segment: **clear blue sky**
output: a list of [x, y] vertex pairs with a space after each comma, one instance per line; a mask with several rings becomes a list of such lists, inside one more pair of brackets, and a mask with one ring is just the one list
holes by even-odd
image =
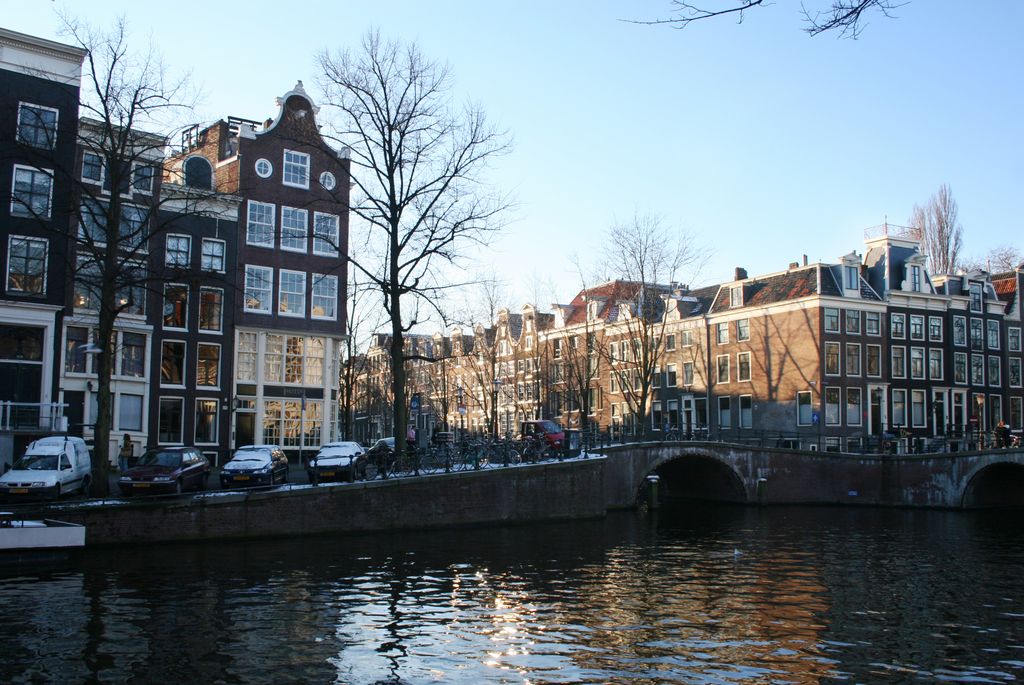
[[[301, 79], [315, 95], [314, 55], [321, 49], [356, 45], [364, 31], [378, 27], [385, 37], [417, 42], [426, 56], [452, 65], [458, 96], [473, 99], [514, 136], [514, 153], [498, 161], [492, 180], [520, 203], [506, 234], [481, 261], [508, 280], [517, 305], [530, 296], [532, 274], [551, 275], [557, 301], [569, 301], [580, 283], [568, 258], [577, 251], [584, 260], [598, 252], [601, 234], [612, 221], [648, 211], [690, 231], [716, 251], [699, 275], [680, 278], [697, 284], [730, 280], [736, 265], [754, 275], [779, 270], [802, 255], [827, 261], [863, 247], [863, 229], [887, 220], [900, 224], [943, 183], [949, 183], [960, 208], [968, 256], [981, 257], [996, 245], [1024, 246], [1020, 206], [1024, 176], [1023, 2], [913, 0], [896, 11], [897, 20], [874, 15], [859, 41], [803, 34], [798, 0], [785, 0], [749, 13], [742, 26], [728, 19], [695, 24], [684, 30], [629, 24], [620, 19], [665, 17], [669, 0], [605, 1], [439, 2], [216, 2], [132, 3], [93, 0], [70, 5], [99, 25], [124, 12], [137, 41], [153, 40], [172, 69], [190, 69], [205, 92], [203, 119], [235, 115], [260, 120], [275, 113], [274, 100]], [[0, 0], [4, 27], [58, 40], [57, 2]]]

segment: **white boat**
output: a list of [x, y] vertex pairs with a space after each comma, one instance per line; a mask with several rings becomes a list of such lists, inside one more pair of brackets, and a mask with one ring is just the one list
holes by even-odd
[[0, 554], [11, 552], [53, 551], [67, 550], [84, 547], [85, 542], [85, 527], [81, 525], [49, 519], [36, 520], [16, 518], [11, 512], [0, 512]]

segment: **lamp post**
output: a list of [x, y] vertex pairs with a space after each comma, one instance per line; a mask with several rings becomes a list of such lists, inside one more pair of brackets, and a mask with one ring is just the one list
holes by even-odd
[[492, 381], [492, 410], [491, 414], [492, 428], [492, 438], [496, 440], [498, 435], [497, 430], [497, 403], [499, 391], [502, 381], [496, 377]]
[[464, 400], [463, 389], [461, 384], [457, 386], [458, 408], [459, 415], [460, 441], [464, 440], [464, 418], [466, 411]]

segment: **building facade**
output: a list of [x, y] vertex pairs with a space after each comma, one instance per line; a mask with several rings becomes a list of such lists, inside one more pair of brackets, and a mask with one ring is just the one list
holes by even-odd
[[293, 457], [309, 454], [338, 434], [337, 390], [341, 356], [346, 327], [346, 300], [350, 164], [345, 152], [332, 149], [320, 135], [315, 106], [300, 84], [277, 99], [278, 114], [264, 123], [230, 117], [204, 129], [194, 128], [185, 134], [181, 152], [169, 161], [168, 176], [186, 187], [212, 190], [240, 197], [237, 243], [236, 293], [230, 315], [234, 322], [234, 366], [222, 372], [229, 397], [232, 446], [259, 443], [280, 445]]
[[[680, 433], [685, 436], [831, 450], [900, 449], [961, 449], [990, 441], [1001, 421], [1015, 431], [1022, 431], [1021, 291], [1024, 267], [996, 277], [983, 272], [931, 275], [914, 230], [887, 225], [867, 231], [864, 255], [852, 252], [831, 263], [792, 262], [784, 271], [753, 277], [738, 268], [732, 281], [698, 289], [673, 284], [653, 285], [614, 281], [581, 291], [568, 305], [553, 305], [553, 314], [541, 314], [532, 305], [515, 314], [503, 309], [490, 326], [478, 326], [470, 338], [457, 329], [434, 337], [435, 358], [410, 362], [424, 369], [410, 373], [409, 395], [419, 394], [440, 425], [481, 433], [517, 433], [521, 420], [549, 417], [565, 427], [611, 435]], [[379, 346], [368, 355], [386, 358], [387, 346]]]
[[45, 433], [66, 428], [58, 390], [61, 328], [68, 287], [66, 228], [70, 222], [72, 188], [59, 172], [73, 167], [76, 153], [80, 76], [84, 50], [0, 28], [0, 261], [6, 267], [0, 287], [0, 371], [6, 380], [0, 387], [0, 448], [6, 462], [28, 440]]

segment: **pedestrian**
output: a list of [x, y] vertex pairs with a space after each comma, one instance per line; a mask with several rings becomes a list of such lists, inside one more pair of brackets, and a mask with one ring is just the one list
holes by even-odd
[[129, 462], [133, 456], [133, 445], [129, 434], [125, 433], [119, 454], [119, 470], [123, 473], [127, 471], [130, 465]]

